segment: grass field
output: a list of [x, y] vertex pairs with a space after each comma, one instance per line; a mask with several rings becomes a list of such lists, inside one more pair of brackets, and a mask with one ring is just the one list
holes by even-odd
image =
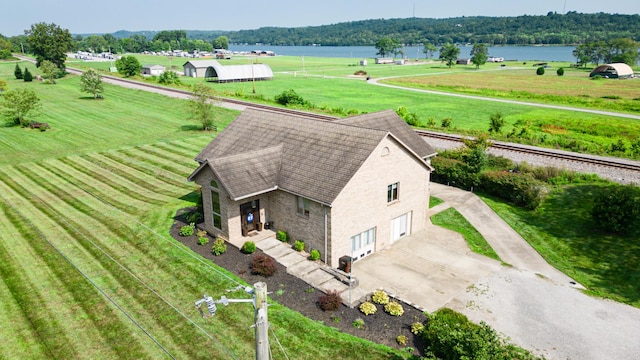
[[[3, 154], [0, 172], [0, 335], [0, 358], [40, 359], [45, 358], [78, 359], [127, 358], [145, 359], [168, 358], [246, 359], [254, 356], [253, 308], [242, 304], [221, 308], [213, 318], [202, 319], [193, 304], [204, 293], [213, 296], [246, 297], [242, 292], [229, 294], [224, 290], [238, 286], [237, 278], [198, 256], [170, 237], [168, 231], [177, 209], [195, 204], [194, 186], [185, 180], [196, 164], [192, 159], [210, 140], [213, 134], [194, 131], [181, 102], [152, 94], [107, 86], [104, 101], [85, 100], [76, 77], [68, 76], [53, 86], [35, 82], [28, 84], [10, 80], [14, 64], [0, 64], [0, 77], [8, 80], [10, 88], [27, 86], [35, 90], [43, 100], [43, 112], [36, 120], [49, 122], [53, 129], [43, 132], [15, 127], [0, 127], [0, 150]], [[343, 334], [274, 303], [269, 310], [274, 359], [316, 359], [322, 357], [368, 359], [403, 359], [407, 354]], [[220, 109], [217, 123], [223, 128], [235, 116], [236, 112]]]
[[[276, 74], [272, 81], [210, 84], [219, 96], [242, 97], [257, 101], [273, 102], [274, 97], [286, 90], [293, 89], [319, 111], [336, 112], [369, 112], [404, 107], [418, 116], [418, 126], [435, 130], [473, 135], [488, 131], [490, 115], [502, 112], [506, 122], [500, 134], [492, 134], [493, 139], [582, 152], [640, 159], [640, 120], [597, 114], [455, 97], [405, 90], [391, 89], [367, 84], [362, 76], [357, 77], [352, 74], [361, 69], [374, 78], [389, 78], [381, 82], [412, 88], [476, 95], [487, 97], [636, 114], [640, 114], [640, 79], [595, 81], [588, 78], [588, 70], [571, 68], [569, 63], [553, 63], [544, 76], [535, 76], [535, 68], [520, 62], [508, 62], [504, 68], [499, 64], [486, 64], [477, 72], [473, 66], [458, 65], [450, 69], [439, 62], [410, 62], [406, 65], [369, 65], [365, 67], [358, 65], [359, 59], [304, 57], [278, 56], [274, 57], [242, 57], [220, 61], [224, 64], [245, 64], [255, 61], [268, 64]], [[157, 63], [169, 66], [166, 56], [137, 55], [142, 63]], [[109, 63], [69, 63], [70, 66], [108, 68]], [[188, 59], [174, 58], [171, 64], [176, 71], [181, 71], [182, 65]], [[452, 119], [452, 127], [441, 128], [442, 119]], [[201, 79], [181, 78], [186, 86]], [[560, 66], [566, 70], [563, 77], [557, 76], [555, 72]], [[624, 144], [624, 152], [616, 145]]]

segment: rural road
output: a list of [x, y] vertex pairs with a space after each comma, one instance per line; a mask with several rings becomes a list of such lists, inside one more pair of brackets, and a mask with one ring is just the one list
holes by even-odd
[[393, 77], [386, 77], [373, 79], [369, 79], [367, 82], [371, 84], [391, 88], [407, 91], [419, 92], [429, 94], [447, 96], [477, 100], [497, 102], [511, 104], [528, 106], [561, 110], [579, 112], [601, 115], [619, 117], [640, 120], [640, 115], [629, 114], [625, 113], [613, 112], [597, 110], [556, 105], [537, 103], [519, 101], [493, 98], [469, 95], [443, 92], [405, 87], [381, 83], [378, 81], [396, 78], [403, 78], [408, 76], [395, 76]]

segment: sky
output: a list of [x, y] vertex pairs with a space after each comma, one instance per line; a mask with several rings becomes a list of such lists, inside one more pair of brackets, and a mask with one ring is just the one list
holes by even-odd
[[446, 18], [464, 16], [500, 16], [545, 15], [549, 12], [564, 13], [570, 11], [585, 13], [638, 14], [640, 10], [640, 0], [460, 0], [445, 1], [441, 0], [333, 0], [311, 1], [281, 0], [246, 0], [242, 1], [226, 0], [190, 0], [185, 2], [172, 0], [155, 0], [151, 1], [127, 0], [90, 1], [82, 0], [2, 0], [6, 4], [0, 13], [0, 35], [9, 36], [21, 35], [34, 24], [39, 22], [54, 23], [74, 34], [111, 33], [121, 30], [139, 31], [144, 30], [227, 30], [255, 29], [268, 26], [279, 27], [298, 27], [324, 25], [360, 20], [402, 18]]

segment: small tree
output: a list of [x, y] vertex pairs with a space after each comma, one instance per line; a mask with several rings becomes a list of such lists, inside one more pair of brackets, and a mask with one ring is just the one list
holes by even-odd
[[47, 82], [51, 84], [55, 84], [55, 79], [59, 71], [58, 67], [52, 62], [47, 60], [43, 60], [40, 64], [40, 69], [47, 80]]
[[158, 81], [161, 84], [167, 85], [176, 84], [180, 84], [181, 82], [177, 74], [173, 71], [165, 71], [159, 76]]
[[440, 55], [439, 59], [446, 62], [447, 66], [451, 68], [455, 62], [461, 50], [454, 44], [449, 43], [445, 43], [440, 50]]
[[489, 133], [495, 133], [499, 134], [500, 133], [502, 128], [505, 124], [505, 121], [504, 116], [501, 112], [497, 112], [490, 115], [490, 122]]
[[23, 76], [23, 80], [26, 82], [32, 82], [33, 78], [33, 76], [29, 70], [27, 69], [29, 68], [25, 68]]
[[229, 42], [227, 37], [225, 36], [219, 36], [214, 40], [212, 44], [214, 49], [223, 49], [228, 50], [229, 46]]
[[34, 91], [24, 88], [19, 88], [17, 89], [8, 91], [0, 97], [0, 110], [7, 123], [15, 125], [28, 126], [30, 121], [25, 118], [29, 114], [41, 109], [40, 100]]
[[17, 62], [15, 67], [14, 74], [14, 75], [16, 79], [23, 79], [23, 74], [22, 70]]
[[486, 151], [492, 144], [487, 134], [483, 132], [474, 139], [469, 139], [463, 138], [462, 140], [466, 148], [462, 158], [470, 171], [476, 174], [480, 173], [484, 168], [489, 160]]
[[563, 76], [564, 74], [564, 70], [561, 66], [556, 72], [558, 76]]
[[374, 46], [378, 50], [376, 54], [384, 57], [391, 54], [397, 54], [401, 48], [401, 46], [398, 40], [388, 37], [382, 37], [376, 42]]
[[476, 70], [478, 70], [480, 66], [485, 64], [487, 60], [488, 56], [488, 52], [487, 48], [485, 44], [477, 43], [479, 44], [474, 44], [472, 49], [470, 53], [472, 63], [476, 66]]
[[135, 56], [123, 56], [115, 62], [118, 72], [126, 77], [134, 76], [140, 73], [142, 66]]
[[104, 90], [102, 79], [101, 76], [96, 69], [90, 68], [82, 74], [80, 81], [81, 87], [81, 91], [92, 94], [96, 100]]
[[438, 49], [435, 45], [431, 43], [426, 43], [428, 44], [425, 44], [423, 51], [428, 58], [432, 58], [434, 53], [437, 51], [438, 51]]
[[213, 95], [213, 89], [204, 83], [197, 83], [192, 86], [192, 92], [190, 100], [191, 113], [191, 117], [202, 125], [202, 130], [211, 130], [215, 128], [213, 122], [213, 106], [210, 101], [210, 100]]
[[545, 74], [545, 68], [542, 66], [541, 66], [537, 68], [536, 73], [537, 75], [541, 75], [540, 76]]

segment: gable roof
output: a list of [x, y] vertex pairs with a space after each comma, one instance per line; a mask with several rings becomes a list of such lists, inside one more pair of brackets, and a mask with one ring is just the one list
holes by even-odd
[[[246, 197], [277, 188], [327, 205], [331, 204], [373, 151], [384, 138], [390, 136], [402, 146], [408, 149], [408, 153], [423, 165], [427, 171], [431, 168], [419, 155], [387, 130], [367, 128], [339, 122], [322, 121], [299, 115], [294, 115], [254, 109], [246, 109], [223, 131], [206, 146], [195, 158], [202, 165], [189, 176], [190, 182], [204, 168], [208, 166], [221, 181], [235, 201]], [[393, 123], [392, 117], [404, 123], [393, 111], [380, 113], [380, 117], [389, 119], [379, 121]], [[371, 118], [378, 118], [373, 114], [369, 114]]]
[[205, 69], [209, 67], [209, 66], [220, 65], [218, 61], [214, 60], [197, 60], [195, 61], [188, 61], [183, 64], [183, 67], [189, 64], [196, 68], [197, 69]]
[[393, 110], [386, 110], [384, 111], [336, 120], [336, 122], [344, 124], [375, 129], [385, 130], [390, 132], [419, 156], [424, 159], [435, 156], [437, 153], [434, 148], [425, 141], [404, 121], [398, 121], [399, 118]]

